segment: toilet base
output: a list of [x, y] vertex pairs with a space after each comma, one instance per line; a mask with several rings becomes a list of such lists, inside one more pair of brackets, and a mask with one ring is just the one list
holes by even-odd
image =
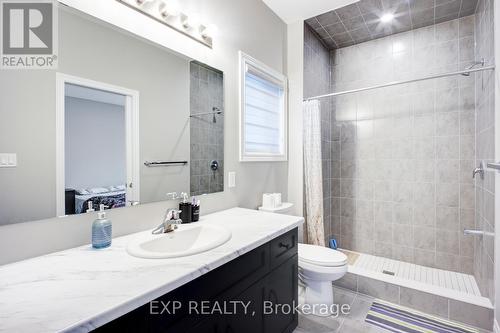
[[299, 300], [301, 304], [307, 304], [309, 307], [309, 312], [306, 314], [312, 314], [318, 316], [326, 317], [335, 314], [334, 306], [334, 302], [333, 289], [331, 281], [319, 281], [305, 280], [302, 292]]

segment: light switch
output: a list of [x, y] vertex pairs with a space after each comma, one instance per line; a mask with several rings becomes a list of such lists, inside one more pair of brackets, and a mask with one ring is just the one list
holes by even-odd
[[6, 168], [7, 167], [16, 167], [17, 165], [17, 154], [13, 153], [0, 153], [0, 167]]
[[236, 173], [234, 172], [228, 172], [228, 186], [229, 188], [233, 188], [236, 187]]

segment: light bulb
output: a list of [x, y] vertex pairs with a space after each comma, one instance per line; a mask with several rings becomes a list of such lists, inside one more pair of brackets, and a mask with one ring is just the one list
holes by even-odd
[[166, 0], [161, 2], [159, 7], [160, 13], [164, 18], [166, 18], [172, 16], [177, 16], [180, 14], [180, 10], [178, 2], [174, 0]]
[[394, 19], [394, 15], [391, 13], [387, 13], [383, 15], [380, 19], [381, 22], [383, 23], [387, 23], [393, 20]]
[[216, 35], [218, 31], [218, 27], [214, 24], [208, 24], [201, 32], [201, 34], [203, 38], [212, 38]]
[[138, 5], [142, 6], [147, 4], [150, 3], [154, 2], [156, 0], [136, 0], [137, 5]]
[[193, 28], [199, 25], [200, 20], [199, 15], [198, 13], [193, 13], [188, 16], [186, 14], [186, 16], [183, 21], [183, 25], [185, 29]]

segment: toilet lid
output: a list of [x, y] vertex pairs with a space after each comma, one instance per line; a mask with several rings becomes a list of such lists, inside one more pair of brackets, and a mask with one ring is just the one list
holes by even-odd
[[320, 246], [305, 244], [300, 244], [299, 242], [298, 247], [299, 260], [315, 265], [328, 267], [341, 266], [345, 265], [347, 262], [347, 256], [339, 251], [324, 247]]

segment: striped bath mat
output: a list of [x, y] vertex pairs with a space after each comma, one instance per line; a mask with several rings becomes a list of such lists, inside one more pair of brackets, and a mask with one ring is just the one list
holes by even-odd
[[366, 317], [365, 321], [372, 324], [392, 332], [401, 333], [452, 333], [478, 333], [479, 331], [473, 328], [426, 314], [407, 308], [388, 303], [376, 299], [372, 304], [371, 308]]

